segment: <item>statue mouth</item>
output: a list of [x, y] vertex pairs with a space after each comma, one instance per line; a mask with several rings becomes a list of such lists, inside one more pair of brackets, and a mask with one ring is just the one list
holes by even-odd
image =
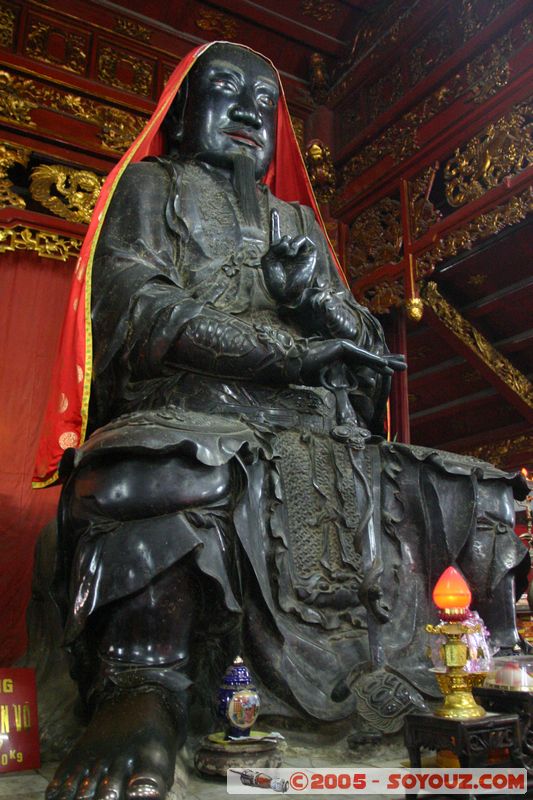
[[264, 148], [264, 143], [261, 137], [257, 133], [240, 128], [226, 127], [222, 131], [232, 139], [240, 144], [255, 148]]

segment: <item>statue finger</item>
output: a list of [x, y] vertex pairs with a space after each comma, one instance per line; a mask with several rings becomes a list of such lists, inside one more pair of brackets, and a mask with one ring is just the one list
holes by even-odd
[[271, 245], [279, 241], [281, 237], [280, 222], [279, 212], [274, 209], [271, 212], [270, 238], [270, 243]]

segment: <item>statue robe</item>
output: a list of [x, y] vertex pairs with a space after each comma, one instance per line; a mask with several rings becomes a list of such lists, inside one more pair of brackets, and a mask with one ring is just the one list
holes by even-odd
[[[524, 557], [523, 547], [512, 531], [512, 477], [480, 461], [427, 449], [387, 443], [368, 429], [376, 426], [389, 387], [381, 376], [352, 388], [349, 418], [338, 418], [342, 392], [302, 386], [265, 386], [250, 380], [229, 380], [178, 366], [172, 348], [188, 321], [208, 307], [252, 323], [257, 335], [278, 338], [282, 349], [308, 332], [268, 296], [259, 262], [267, 250], [270, 209], [278, 209], [283, 236], [309, 235], [318, 250], [317, 285], [335, 298], [356, 326], [355, 344], [379, 354], [387, 351], [380, 326], [366, 309], [359, 306], [341, 282], [311, 209], [277, 200], [266, 187], [260, 188], [260, 225], [245, 224], [230, 182], [206, 165], [163, 158], [129, 166], [117, 187], [95, 253], [93, 279], [94, 382], [90, 423], [94, 432], [83, 446], [66, 452], [61, 469], [67, 479], [60, 518], [60, 551], [64, 554], [62, 580], [68, 582], [66, 642], [72, 645], [83, 633], [89, 615], [109, 603], [137, 591], [178, 560], [193, 553], [199, 571], [220, 590], [210, 623], [216, 627], [225, 615], [242, 615], [244, 651], [259, 678], [291, 707], [323, 720], [338, 720], [353, 714], [358, 700], [350, 690], [359, 673], [371, 666], [388, 666], [425, 691], [433, 691], [424, 661], [423, 626], [433, 615], [428, 591], [447, 564], [459, 561], [482, 605]], [[232, 464], [235, 487], [231, 498], [213, 506], [125, 522], [98, 517], [72, 531], [68, 524], [69, 486], [80, 468], [103, 459], [123, 459], [140, 454], [179, 454], [207, 466]], [[381, 590], [391, 618], [379, 620], [365, 600], [374, 586]], [[223, 336], [209, 348], [224, 352]]]

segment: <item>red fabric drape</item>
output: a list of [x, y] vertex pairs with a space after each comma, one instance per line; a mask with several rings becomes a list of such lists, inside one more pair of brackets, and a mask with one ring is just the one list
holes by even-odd
[[51, 370], [56, 352], [59, 334], [67, 300], [73, 265], [42, 258], [33, 253], [21, 252], [0, 255], [0, 330], [0, 525], [1, 547], [0, 578], [0, 606], [2, 617], [0, 628], [0, 664], [7, 665], [24, 652], [26, 640], [25, 625], [25, 612], [30, 593], [34, 544], [43, 525], [55, 516], [59, 491], [55, 488], [43, 493], [31, 490], [31, 477], [39, 429], [46, 402]]

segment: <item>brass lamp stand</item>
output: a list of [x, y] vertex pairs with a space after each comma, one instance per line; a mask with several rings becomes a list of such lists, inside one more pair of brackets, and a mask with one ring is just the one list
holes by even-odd
[[[453, 719], [471, 719], [485, 716], [486, 712], [484, 708], [477, 703], [472, 694], [472, 689], [483, 685], [487, 672], [466, 672], [465, 668], [468, 658], [468, 646], [460, 639], [464, 634], [479, 632], [482, 626], [467, 626], [458, 621], [442, 621], [436, 626], [426, 625], [426, 631], [431, 634], [442, 635], [447, 638], [441, 649], [441, 656], [445, 666], [445, 672], [435, 671], [436, 677], [440, 688], [444, 696], [444, 703], [433, 712], [438, 716]], [[454, 616], [458, 610], [444, 609], [449, 616]]]

